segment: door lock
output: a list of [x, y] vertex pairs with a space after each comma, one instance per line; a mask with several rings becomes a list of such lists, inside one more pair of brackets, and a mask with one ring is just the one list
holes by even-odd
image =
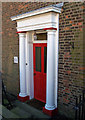
[[36, 75], [36, 73], [33, 74]]

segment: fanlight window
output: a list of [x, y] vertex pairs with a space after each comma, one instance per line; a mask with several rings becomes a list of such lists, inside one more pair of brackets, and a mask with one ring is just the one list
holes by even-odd
[[34, 40], [47, 40], [47, 33], [39, 33], [35, 32], [34, 35]]

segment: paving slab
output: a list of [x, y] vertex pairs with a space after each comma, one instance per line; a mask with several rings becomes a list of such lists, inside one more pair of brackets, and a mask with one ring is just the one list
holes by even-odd
[[[10, 111], [5, 107], [2, 105], [2, 116], [5, 118], [18, 118], [20, 117]], [[1, 108], [1, 107], [0, 106], [0, 108]], [[0, 110], [0, 112], [1, 112], [1, 111]]]
[[12, 108], [11, 112], [16, 114], [17, 115], [21, 118], [31, 118], [31, 114], [25, 111], [25, 110], [18, 107], [17, 107], [13, 109]]
[[44, 118], [49, 119], [51, 117], [49, 116], [44, 114], [42, 111], [38, 110], [35, 108], [25, 103], [21, 102], [17, 100], [16, 102], [15, 100], [15, 105], [29, 113], [36, 118]]

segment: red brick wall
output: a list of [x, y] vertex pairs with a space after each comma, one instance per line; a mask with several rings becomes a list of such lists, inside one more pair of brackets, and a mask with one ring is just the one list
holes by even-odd
[[[84, 37], [84, 19], [84, 15], [85, 9], [84, 5], [85, 3], [78, 2], [74, 3], [69, 3], [64, 3], [63, 10], [62, 8], [62, 12], [60, 15], [60, 21], [59, 28], [60, 26], [59, 37], [59, 74], [58, 101], [58, 107], [60, 112], [67, 115], [69, 114], [70, 116], [68, 117], [72, 117], [74, 110], [73, 112], [73, 108], [75, 101], [76, 94], [78, 96], [81, 92], [83, 88], [85, 89], [85, 77], [84, 71], [85, 73], [84, 56], [84, 42], [85, 44]], [[11, 21], [10, 17], [16, 15], [23, 13], [43, 7], [52, 4], [56, 4], [54, 3], [40, 3], [30, 3], [32, 2], [26, 3], [11, 2], [9, 3], [3, 3], [2, 6], [2, 15], [3, 13], [2, 20], [3, 24], [2, 25], [2, 29], [3, 43], [2, 41], [3, 47], [3, 58], [3, 62], [2, 66], [3, 70], [3, 78], [8, 91], [16, 95], [19, 91], [19, 65], [13, 63], [13, 57], [19, 55], [18, 51], [19, 51], [18, 39], [18, 35], [16, 33], [16, 23], [15, 21]], [[74, 44], [74, 50], [71, 45], [73, 42]], [[69, 113], [70, 110], [70, 115]]]
[[[84, 71], [85, 71], [83, 50], [84, 46], [84, 36], [83, 38], [84, 30], [84, 13], [85, 11], [84, 4], [82, 3], [75, 2], [77, 3], [65, 3], [64, 7], [63, 8], [62, 13], [60, 15], [60, 27], [59, 36], [60, 36], [59, 43], [60, 41], [59, 46], [60, 46], [59, 49], [59, 92], [58, 97], [60, 105], [60, 106], [63, 110], [65, 104], [65, 113], [67, 113], [68, 114], [70, 109], [73, 108], [75, 101], [75, 97], [80, 95], [82, 91], [82, 89], [85, 89], [85, 77]], [[74, 50], [71, 45], [73, 42], [74, 44]], [[72, 112], [74, 112], [73, 109]], [[70, 115], [71, 117], [71, 114]]]

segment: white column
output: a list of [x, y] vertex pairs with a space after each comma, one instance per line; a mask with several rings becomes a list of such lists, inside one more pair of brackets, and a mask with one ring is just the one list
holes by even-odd
[[56, 34], [55, 47], [56, 45], [55, 50], [55, 66], [56, 64], [55, 71], [55, 104], [57, 108], [58, 106], [57, 105], [58, 91], [58, 66], [59, 52], [59, 14], [57, 14], [56, 21], [57, 21], [56, 26], [57, 29]]
[[56, 37], [55, 39], [56, 30], [52, 30], [54, 29], [50, 30], [47, 30], [48, 37], [47, 40], [47, 80], [46, 95], [46, 102], [45, 109], [50, 110], [54, 110], [56, 108], [55, 105], [55, 41]]
[[24, 97], [27, 96], [26, 91], [26, 66], [25, 53], [25, 43], [26, 37], [26, 33], [19, 33], [19, 63], [20, 77], [20, 91], [19, 95], [20, 97]]

